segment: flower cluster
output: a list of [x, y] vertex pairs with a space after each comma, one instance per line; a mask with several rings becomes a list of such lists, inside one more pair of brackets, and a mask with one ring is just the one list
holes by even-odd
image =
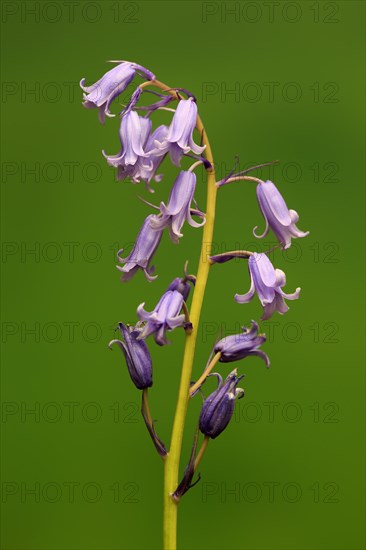
[[[183, 99], [178, 91], [174, 92], [179, 102], [169, 125], [159, 125], [154, 130], [151, 116], [156, 110], [163, 109], [173, 96], [159, 94], [160, 99], [154, 104], [139, 108], [147, 111], [143, 117], [137, 113], [138, 102], [145, 89], [140, 85], [135, 90], [127, 107], [122, 111], [119, 135], [122, 149], [113, 156], [103, 152], [108, 164], [117, 169], [117, 180], [129, 179], [134, 183], [145, 182], [149, 191], [153, 191], [150, 186], [151, 181], [160, 182], [163, 174], [156, 174], [167, 153], [175, 165], [179, 166], [184, 155], [201, 155], [206, 147], [195, 144], [193, 135], [197, 119], [197, 107], [195, 99], [190, 93], [186, 91], [187, 98]], [[196, 185], [196, 176], [192, 169], [181, 171], [172, 186], [167, 205], [163, 202], [155, 208], [160, 212], [147, 216], [141, 228], [132, 251], [125, 257], [121, 256], [123, 249], [118, 252], [119, 269], [122, 273], [122, 281], [128, 281], [140, 268], [150, 282], [157, 277], [153, 275], [154, 269], [150, 263], [159, 245], [164, 229], [167, 228], [172, 241], [177, 244], [183, 235], [181, 231], [185, 222], [196, 228], [201, 227], [205, 222], [205, 213], [196, 207], [194, 196]], [[129, 85], [137, 74], [154, 84], [154, 75], [147, 69], [137, 64], [124, 61], [109, 71], [92, 86], [85, 87], [83, 78], [81, 85], [85, 93], [83, 105], [88, 108], [99, 107], [100, 120], [104, 121], [106, 116], [115, 116], [110, 113], [110, 105]], [[198, 157], [202, 163], [206, 162], [204, 157]], [[198, 217], [201, 221], [195, 221], [192, 216]]]
[[[194, 228], [201, 228], [206, 222], [206, 213], [198, 208], [195, 198], [197, 181], [195, 169], [201, 165], [213, 175], [213, 161], [210, 157], [210, 148], [198, 141], [206, 142], [194, 96], [186, 90], [169, 88], [156, 80], [152, 72], [136, 63], [121, 61], [93, 85], [86, 87], [84, 78], [80, 83], [85, 95], [83, 105], [87, 108], [98, 108], [100, 121], [104, 122], [106, 117], [114, 116], [110, 111], [111, 104], [123, 93], [137, 76], [145, 80], [134, 89], [128, 102], [120, 111], [120, 151], [113, 155], [102, 152], [108, 164], [117, 170], [117, 180], [129, 179], [134, 185], [143, 182], [152, 193], [151, 182], [162, 182], [161, 165], [167, 157], [174, 166], [181, 167], [182, 160], [193, 158], [195, 162], [187, 169], [181, 169], [170, 188], [167, 201], [156, 205], [146, 203], [155, 210], [146, 216], [130, 253], [118, 252], [118, 269], [122, 274], [121, 281], [128, 282], [140, 269], [150, 283], [157, 278], [152, 259], [158, 248], [165, 230], [176, 245], [183, 236], [183, 227], [186, 222]], [[153, 384], [152, 360], [147, 342], [150, 335], [158, 346], [168, 345], [167, 333], [182, 327], [188, 335], [199, 327], [192, 325], [187, 304], [191, 290], [196, 284], [196, 276], [188, 274], [186, 264], [183, 277], [177, 277], [170, 283], [152, 310], [145, 309], [145, 301], [139, 304], [136, 311], [137, 320], [133, 327], [119, 322], [120, 339], [113, 339], [108, 346], [118, 345], [122, 351], [130, 377], [136, 388], [142, 391], [142, 414], [157, 451], [164, 459], [167, 454], [165, 446], [156, 433], [147, 402], [147, 391]], [[206, 367], [197, 381], [192, 382], [188, 398], [201, 394], [204, 384], [212, 375], [218, 379], [217, 388], [204, 399], [190, 460], [183, 479], [173, 496], [177, 500], [189, 489], [199, 460], [196, 456], [198, 429], [205, 437], [205, 441], [217, 438], [227, 427], [233, 415], [236, 398], [244, 397], [244, 389], [237, 387], [243, 376], [236, 367], [224, 378], [220, 372], [213, 372], [216, 365], [245, 360], [251, 357], [260, 358], [268, 368], [271, 362], [261, 347], [266, 341], [266, 335], [259, 333], [259, 324], [252, 320], [250, 328], [243, 327], [241, 334], [227, 335], [215, 342]], [[247, 260], [250, 279], [250, 290], [244, 294], [236, 294], [234, 298], [239, 305], [251, 301], [256, 293], [263, 308], [262, 320], [268, 319], [276, 312], [284, 315], [289, 308], [285, 301], [299, 299], [300, 287], [292, 293], [285, 293], [286, 276], [283, 271], [274, 267], [267, 254], [241, 250], [234, 250], [206, 258], [209, 265], [225, 263], [236, 258]], [[256, 193], [259, 207], [265, 222], [263, 234], [257, 234], [258, 225], [252, 230], [255, 237], [261, 240], [271, 230], [283, 249], [290, 248], [293, 238], [302, 238], [308, 235], [297, 227], [299, 216], [295, 210], [288, 209], [285, 200], [273, 182], [246, 176], [246, 171], [229, 176], [213, 185], [214, 189], [242, 180], [256, 181]], [[153, 126], [154, 113], [159, 110], [173, 111], [168, 124]], [[138, 106], [143, 93], [151, 93], [158, 97], [154, 104]], [[202, 297], [206, 280], [198, 277], [196, 290]], [[207, 211], [206, 232], [212, 219]], [[178, 102], [175, 110], [166, 106], [174, 101]], [[179, 393], [187, 398], [189, 378], [184, 392]], [[153, 92], [148, 87], [157, 87], [163, 93]], [[197, 128], [201, 131], [194, 135]]]
[[[242, 333], [225, 337], [216, 343], [213, 350], [215, 357], [209, 364], [200, 380], [205, 381], [208, 377], [213, 375], [218, 378], [218, 388], [205, 399], [201, 412], [199, 422], [199, 429], [206, 436], [213, 439], [217, 437], [227, 426], [233, 415], [235, 399], [240, 398], [244, 396], [244, 390], [236, 387], [244, 375], [237, 376], [237, 369], [234, 369], [223, 382], [221, 374], [210, 372], [218, 361], [223, 363], [239, 361], [251, 356], [258, 356], [264, 361], [266, 366], [270, 367], [270, 361], [266, 353], [259, 349], [266, 340], [265, 334], [258, 334], [259, 328], [258, 324], [253, 320], [250, 328], [242, 327]], [[191, 390], [193, 396], [197, 391], [194, 386]], [[197, 388], [201, 388], [200, 383]]]
[[[262, 321], [269, 319], [276, 311], [281, 314], [286, 313], [289, 308], [285, 301], [299, 298], [301, 288], [297, 288], [294, 293], [285, 293], [282, 289], [286, 283], [286, 274], [280, 269], [275, 269], [266, 253], [254, 253], [246, 251], [233, 251], [211, 257], [211, 263], [224, 263], [235, 258], [247, 259], [251, 282], [249, 291], [245, 295], [236, 294], [234, 298], [237, 303], [248, 303], [256, 293], [263, 307]], [[252, 231], [255, 237], [262, 238], [268, 234], [271, 229], [282, 247], [286, 249], [290, 247], [292, 238], [305, 237], [310, 232], [303, 232], [296, 227], [296, 223], [300, 218], [295, 210], [289, 210], [282, 196], [274, 184], [270, 181], [262, 181], [255, 178], [247, 178], [257, 181], [257, 199], [266, 224], [264, 232], [259, 236], [256, 232], [257, 227]], [[214, 373], [219, 379], [218, 388], [204, 401], [199, 424], [200, 430], [208, 437], [215, 438], [226, 428], [233, 414], [235, 397], [245, 395], [242, 389], [235, 387], [242, 377], [238, 377], [236, 369], [223, 382], [219, 373]], [[265, 335], [258, 335], [258, 324], [254, 320], [250, 329], [243, 328], [243, 333], [239, 335], [229, 336], [219, 341], [214, 348], [220, 362], [230, 362], [242, 359], [251, 355], [256, 355], [262, 358], [268, 368], [270, 363], [268, 357], [262, 350], [258, 349], [265, 341]], [[246, 178], [238, 174], [217, 182], [218, 188], [231, 181], [235, 181]]]
[[[164, 108], [172, 97], [165, 97], [156, 103], [143, 108], [146, 112], [145, 116], [141, 116], [134, 110], [143, 91], [142, 87], [138, 86], [135, 90], [127, 107], [121, 114], [120, 136], [121, 148], [120, 152], [114, 155], [108, 155], [103, 151], [104, 156], [110, 166], [117, 168], [117, 179], [122, 180], [129, 178], [135, 183], [143, 181], [149, 186], [150, 180], [161, 181], [162, 175], [155, 174], [168, 152], [174, 165], [180, 166], [182, 156], [192, 152], [197, 155], [202, 154], [206, 146], [200, 146], [195, 143], [193, 137], [197, 116], [197, 105], [194, 97], [190, 95], [185, 99], [180, 98], [177, 108], [169, 126], [161, 125], [152, 131], [152, 122], [149, 117], [155, 110]], [[111, 103], [126, 90], [137, 74], [154, 84], [155, 77], [151, 71], [137, 64], [124, 61], [109, 71], [93, 85], [86, 87], [84, 78], [79, 82], [84, 92], [83, 105], [87, 108], [99, 108], [99, 120], [104, 123], [106, 117], [114, 116], [110, 111]]]

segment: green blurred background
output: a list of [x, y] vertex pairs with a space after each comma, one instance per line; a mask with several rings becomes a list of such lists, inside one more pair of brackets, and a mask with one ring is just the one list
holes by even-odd
[[[179, 514], [180, 549], [326, 550], [364, 548], [364, 444], [363, 281], [363, 91], [364, 2], [121, 2], [2, 2], [2, 148], [2, 337], [3, 357], [2, 390], [2, 549], [7, 550], [76, 550], [157, 549], [161, 547], [162, 497], [162, 469], [139, 415], [139, 393], [130, 382], [119, 350], [107, 350], [117, 321], [134, 322], [136, 306], [144, 300], [149, 311], [188, 258], [192, 273], [196, 269], [202, 231], [186, 227], [179, 247], [164, 238], [155, 258], [159, 279], [149, 285], [140, 274], [127, 285], [121, 285], [113, 256], [118, 248], [132, 243], [149, 208], [137, 199], [137, 193], [156, 203], [166, 199], [177, 169], [165, 164], [163, 181], [152, 198], [142, 186], [117, 181], [101, 155], [102, 148], [112, 155], [118, 151], [118, 118], [99, 125], [96, 111], [83, 110], [78, 82], [84, 75], [91, 84], [107, 70], [106, 59], [131, 59], [152, 69], [160, 80], [195, 92], [212, 145], [219, 176], [231, 169], [238, 154], [241, 167], [280, 158], [281, 164], [271, 172], [263, 170], [262, 177], [274, 179], [291, 207], [301, 212], [299, 227], [312, 233], [284, 254], [277, 250], [272, 257], [286, 271], [288, 292], [302, 286], [301, 300], [290, 303], [290, 312], [260, 325], [269, 337], [265, 346], [273, 365], [268, 372], [258, 359], [249, 358], [239, 365], [246, 393], [228, 430], [211, 444], [201, 466], [202, 481], [183, 498]], [[257, 299], [247, 306], [235, 304], [232, 295], [250, 288], [246, 264], [233, 262], [213, 269], [208, 283], [194, 369], [196, 377], [201, 372], [218, 333], [231, 333], [261, 314]], [[223, 188], [218, 197], [215, 252], [239, 247], [267, 250], [274, 244], [273, 237], [253, 243], [252, 227], [263, 224], [251, 183]], [[161, 349], [150, 342], [155, 367], [151, 406], [162, 439], [169, 440], [179, 377], [184, 334], [176, 330], [171, 345]], [[187, 461], [200, 404], [198, 397], [189, 410], [182, 465]], [[202, 206], [205, 200], [204, 176], [198, 176], [197, 202]], [[161, 113], [159, 120], [169, 121], [169, 113]]]

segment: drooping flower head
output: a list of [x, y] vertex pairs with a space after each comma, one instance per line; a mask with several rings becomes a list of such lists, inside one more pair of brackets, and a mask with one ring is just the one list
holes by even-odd
[[213, 373], [218, 379], [218, 387], [214, 392], [210, 394], [204, 402], [201, 411], [199, 421], [199, 430], [205, 435], [213, 439], [217, 438], [227, 426], [233, 415], [236, 397], [240, 398], [244, 396], [244, 390], [236, 387], [238, 383], [244, 376], [237, 376], [236, 369], [229, 374], [224, 383], [219, 373]]
[[193, 139], [193, 132], [196, 125], [197, 115], [197, 106], [193, 98], [191, 97], [185, 100], [183, 99], [179, 101], [178, 105], [173, 117], [166, 140], [158, 146], [164, 150], [169, 150], [172, 162], [177, 166], [180, 166], [180, 162], [183, 155], [191, 151], [196, 154], [201, 154], [204, 150], [206, 146], [200, 146], [195, 143]]
[[178, 244], [180, 236], [182, 237], [181, 229], [186, 220], [192, 227], [201, 227], [206, 222], [204, 213], [196, 209], [195, 213], [203, 218], [202, 224], [194, 221], [191, 215], [191, 204], [194, 199], [194, 195], [196, 184], [196, 174], [190, 171], [181, 171], [175, 181], [171, 190], [167, 206], [162, 201], [160, 205], [160, 216], [154, 216], [151, 222], [153, 228], [161, 230], [169, 226], [169, 233], [172, 241]]
[[155, 146], [156, 140], [165, 139], [169, 128], [165, 125], [161, 125], [156, 128], [148, 137], [146, 142], [144, 135], [143, 148], [146, 155], [145, 157], [139, 157], [135, 165], [126, 165], [122, 162], [116, 164], [117, 168], [117, 180], [123, 180], [129, 177], [133, 183], [145, 182], [148, 191], [153, 193], [154, 191], [149, 185], [151, 181], [159, 182], [163, 179], [163, 174], [155, 174], [165, 157], [165, 153], [159, 150], [157, 151]]
[[163, 161], [165, 157], [165, 153], [160, 151], [156, 151], [156, 142], [166, 138], [168, 131], [168, 127], [165, 125], [160, 125], [150, 134], [144, 147], [147, 158], [135, 176], [135, 180], [141, 180], [146, 182], [148, 190], [152, 191], [148, 185], [152, 179], [156, 182], [160, 182], [163, 178], [163, 174], [156, 174], [157, 171], [160, 165]]
[[131, 110], [122, 117], [120, 128], [120, 139], [122, 147], [121, 151], [115, 155], [106, 155], [104, 151], [102, 151], [109, 164], [113, 166], [117, 166], [121, 164], [128, 166], [133, 166], [136, 164], [140, 157], [145, 157], [148, 155], [144, 152], [143, 148], [146, 143], [150, 133], [152, 125], [152, 121], [148, 118], [140, 117], [136, 112]]
[[165, 155], [164, 151], [157, 150], [155, 144], [157, 140], [165, 139], [168, 131], [167, 126], [161, 125], [151, 134], [152, 123], [150, 119], [146, 117], [141, 117], [134, 111], [129, 111], [122, 117], [120, 131], [121, 151], [115, 155], [107, 155], [103, 150], [103, 153], [109, 165], [117, 168], [117, 179], [122, 180], [129, 177], [135, 184], [143, 180], [148, 184], [151, 180], [160, 181], [162, 176], [156, 176], [156, 171], [163, 160]]
[[269, 319], [276, 310], [281, 314], [286, 313], [289, 308], [283, 299], [293, 300], [298, 299], [300, 294], [301, 289], [297, 288], [295, 292], [290, 294], [283, 292], [282, 288], [286, 283], [286, 277], [284, 272], [279, 269], [275, 269], [273, 265], [266, 254], [262, 253], [254, 253], [249, 257], [248, 264], [251, 280], [251, 285], [249, 291], [243, 295], [235, 294], [235, 300], [239, 303], [246, 303], [252, 300], [256, 292], [264, 309], [262, 320]]
[[97, 82], [90, 86], [85, 86], [85, 77], [80, 81], [80, 85], [84, 92], [83, 96], [84, 100], [83, 105], [87, 108], [99, 108], [99, 119], [103, 124], [105, 120], [105, 116], [115, 116], [109, 112], [110, 103], [126, 89], [135, 76], [136, 72], [151, 81], [156, 77], [147, 69], [134, 63], [126, 62], [122, 62], [106, 73]]
[[262, 344], [266, 341], [266, 337], [262, 334], [258, 335], [259, 328], [257, 322], [253, 321], [250, 329], [243, 327], [243, 332], [240, 334], [230, 335], [217, 342], [214, 348], [214, 353], [220, 352], [221, 354], [219, 361], [222, 362], [231, 362], [240, 360], [250, 356], [258, 356], [263, 359], [268, 368], [270, 365], [270, 361], [266, 353], [259, 349]]
[[153, 334], [156, 343], [161, 346], [165, 345], [169, 343], [166, 337], [166, 332], [174, 329], [178, 327], [184, 327], [186, 324], [185, 314], [179, 314], [182, 309], [184, 299], [182, 294], [176, 290], [168, 290], [163, 295], [152, 312], [147, 312], [144, 308], [145, 303], [140, 304], [137, 309], [137, 314], [140, 320], [147, 322], [139, 335], [139, 339], [144, 339]]
[[132, 380], [136, 387], [141, 390], [152, 386], [153, 382], [152, 377], [152, 361], [148, 347], [145, 341], [137, 339], [141, 332], [141, 328], [137, 326], [127, 326], [122, 323], [119, 323], [119, 328], [123, 340], [117, 339], [112, 340], [109, 344], [110, 350], [113, 344], [117, 344], [120, 348], [124, 355], [129, 373]]
[[153, 276], [154, 267], [150, 266], [150, 262], [155, 252], [159, 245], [163, 231], [161, 230], [154, 230], [151, 226], [151, 219], [153, 215], [149, 215], [145, 220], [136, 239], [134, 246], [130, 254], [125, 258], [121, 258], [120, 255], [123, 251], [123, 248], [117, 254], [119, 262], [126, 265], [122, 266], [116, 265], [117, 269], [123, 273], [122, 280], [124, 282], [132, 278], [139, 269], [142, 269], [146, 278], [150, 281], [154, 280], [157, 276]]
[[281, 194], [273, 183], [269, 181], [261, 181], [257, 186], [256, 191], [258, 200], [266, 225], [264, 232], [260, 235], [256, 234], [257, 226], [253, 230], [253, 234], [258, 238], [262, 238], [268, 235], [269, 230], [272, 229], [278, 240], [282, 245], [285, 250], [291, 246], [291, 239], [305, 237], [309, 234], [309, 231], [304, 232], [295, 227], [300, 217], [295, 210], [289, 210]]

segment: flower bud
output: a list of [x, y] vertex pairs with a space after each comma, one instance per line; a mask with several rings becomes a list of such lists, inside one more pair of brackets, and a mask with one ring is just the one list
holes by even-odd
[[226, 428], [232, 417], [234, 410], [234, 406], [236, 397], [240, 398], [244, 396], [244, 390], [236, 387], [238, 383], [244, 376], [237, 376], [237, 371], [236, 369], [229, 374], [224, 383], [219, 373], [213, 373], [217, 377], [219, 382], [218, 387], [204, 402], [201, 411], [199, 421], [199, 428], [202, 433], [210, 438], [215, 439]]
[[109, 344], [110, 349], [113, 344], [117, 344], [120, 348], [124, 355], [129, 373], [132, 380], [136, 387], [141, 390], [152, 386], [152, 361], [148, 347], [144, 340], [137, 340], [137, 337], [141, 334], [141, 329], [131, 326], [127, 326], [120, 322], [119, 327], [123, 340], [114, 339]]

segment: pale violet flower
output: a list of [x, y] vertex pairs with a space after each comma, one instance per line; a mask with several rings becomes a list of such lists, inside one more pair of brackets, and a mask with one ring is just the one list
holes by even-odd
[[220, 352], [221, 354], [219, 361], [222, 362], [231, 362], [240, 360], [250, 356], [258, 356], [263, 360], [268, 368], [270, 365], [270, 361], [266, 353], [259, 349], [262, 344], [267, 340], [264, 334], [258, 334], [259, 327], [255, 321], [252, 321], [252, 325], [250, 329], [243, 327], [241, 334], [229, 335], [217, 342], [214, 348], [214, 353]]
[[163, 295], [152, 312], [147, 312], [144, 308], [145, 303], [140, 304], [137, 309], [137, 314], [140, 320], [147, 322], [138, 338], [140, 339], [147, 338], [149, 335], [154, 334], [154, 338], [157, 344], [161, 346], [165, 345], [169, 343], [165, 335], [167, 331], [170, 331], [178, 327], [184, 327], [186, 323], [185, 315], [180, 313], [182, 309], [184, 299], [182, 293], [176, 290], [168, 290]]
[[122, 117], [120, 128], [120, 138], [122, 149], [117, 155], [107, 155], [103, 150], [103, 154], [111, 166], [117, 166], [121, 164], [128, 166], [134, 166], [141, 157], [145, 157], [148, 155], [144, 152], [143, 147], [146, 143], [151, 130], [152, 123], [150, 119], [141, 117], [134, 111], [130, 111]]
[[149, 183], [152, 179], [156, 182], [162, 181], [162, 174], [156, 174], [156, 173], [165, 157], [165, 152], [156, 151], [156, 142], [163, 140], [166, 138], [168, 131], [168, 127], [165, 125], [160, 125], [150, 134], [145, 146], [145, 151], [147, 155], [147, 160], [141, 168], [138, 177], [144, 182]]
[[304, 232], [295, 227], [299, 217], [295, 210], [289, 210], [281, 194], [275, 185], [270, 181], [261, 181], [258, 185], [256, 190], [258, 200], [266, 225], [264, 232], [260, 235], [256, 234], [257, 227], [254, 228], [253, 233], [258, 238], [262, 238], [268, 235], [269, 230], [272, 229], [278, 240], [282, 245], [285, 250], [290, 247], [292, 238], [306, 237], [310, 231]]
[[109, 165], [117, 168], [117, 178], [122, 181], [126, 178], [130, 178], [132, 182], [137, 183], [142, 180], [148, 184], [151, 180], [160, 181], [163, 176], [155, 174], [157, 170], [163, 160], [165, 155], [164, 151], [156, 150], [155, 144], [157, 140], [164, 140], [167, 135], [168, 130], [167, 126], [161, 125], [151, 134], [152, 123], [150, 119], [145, 117], [141, 117], [134, 111], [129, 111], [122, 117], [120, 129], [120, 136], [121, 148], [120, 152], [115, 155], [107, 155], [103, 150], [103, 153]]
[[167, 206], [162, 202], [160, 205], [160, 215], [152, 217], [151, 224], [154, 229], [163, 229], [168, 226], [170, 236], [173, 242], [177, 243], [182, 235], [181, 230], [186, 220], [193, 228], [201, 227], [205, 222], [205, 215], [197, 209], [194, 213], [199, 216], [204, 220], [200, 223], [194, 221], [191, 215], [191, 204], [194, 199], [194, 195], [196, 184], [196, 175], [190, 171], [181, 171], [175, 181], [171, 190]]
[[195, 143], [193, 139], [193, 132], [196, 126], [197, 114], [197, 106], [193, 98], [189, 98], [185, 100], [180, 100], [170, 125], [168, 135], [165, 141], [160, 143], [158, 147], [165, 151], [169, 150], [171, 159], [176, 166], [180, 166], [180, 162], [183, 155], [188, 153], [191, 151], [199, 156], [204, 150], [206, 146], [200, 146]]
[[124, 282], [132, 278], [139, 269], [142, 269], [146, 278], [151, 281], [157, 278], [153, 275], [154, 271], [154, 267], [150, 266], [150, 262], [155, 252], [159, 245], [163, 231], [161, 230], [154, 230], [151, 226], [151, 221], [152, 215], [149, 215], [145, 220], [136, 239], [134, 246], [130, 254], [125, 258], [121, 258], [120, 255], [123, 251], [123, 248], [117, 254], [119, 262], [126, 265], [121, 266], [117, 265], [117, 269], [123, 273], [122, 280]]
[[300, 294], [301, 289], [297, 288], [295, 292], [290, 294], [283, 292], [282, 288], [286, 283], [286, 277], [284, 272], [279, 269], [275, 269], [266, 254], [262, 253], [254, 253], [249, 257], [248, 264], [251, 280], [250, 290], [246, 294], [242, 295], [236, 294], [234, 299], [239, 303], [246, 303], [252, 300], [256, 292], [264, 309], [262, 320], [269, 319], [276, 310], [281, 314], [286, 313], [289, 308], [285, 302], [285, 299], [292, 300], [298, 299]]
[[84, 92], [83, 99], [83, 105], [87, 108], [99, 108], [99, 119], [103, 124], [105, 120], [105, 116], [115, 116], [110, 113], [109, 108], [112, 101], [126, 89], [135, 76], [136, 72], [151, 81], [156, 77], [147, 69], [134, 63], [126, 62], [122, 62], [103, 75], [104, 76], [91, 86], [85, 86], [85, 77], [80, 81], [80, 85]]

